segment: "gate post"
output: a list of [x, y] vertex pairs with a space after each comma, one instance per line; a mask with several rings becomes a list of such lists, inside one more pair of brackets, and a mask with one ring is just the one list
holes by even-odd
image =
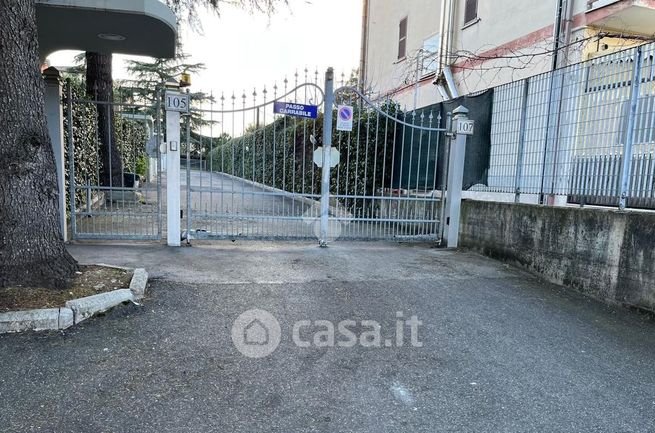
[[467, 134], [460, 130], [460, 122], [468, 120], [468, 116], [469, 110], [462, 106], [460, 106], [453, 111], [454, 116], [452, 124], [454, 140], [451, 138], [447, 187], [446, 210], [446, 229], [444, 233], [448, 248], [456, 248], [458, 245], [458, 239], [460, 219], [460, 213], [466, 146]]
[[332, 108], [334, 99], [333, 86], [334, 75], [333, 68], [330, 67], [326, 72], [325, 77], [325, 98], [323, 130], [323, 150], [321, 174], [322, 174], [321, 191], [321, 200], [320, 204], [321, 212], [319, 245], [322, 247], [327, 247], [329, 227], [329, 204], [330, 174], [331, 166], [330, 162], [331, 156], [332, 124]]
[[167, 244], [170, 246], [181, 246], [181, 220], [180, 216], [181, 204], [180, 158], [180, 112], [166, 109], [166, 170], [167, 212]]
[[[62, 92], [61, 77], [59, 71], [53, 67], [49, 67], [44, 71], [43, 75], [45, 83], [45, 91], [44, 95], [45, 109], [48, 130], [51, 141], [55, 159], [57, 180], [60, 228], [64, 241], [70, 240], [67, 232], [66, 207], [65, 168], [64, 132], [62, 102]], [[67, 94], [68, 106], [72, 106], [71, 96]], [[71, 197], [71, 201], [74, 202], [74, 191]], [[71, 170], [70, 176], [74, 179], [74, 174]], [[68, 140], [72, 140], [72, 135]], [[71, 215], [72, 220], [75, 215]]]

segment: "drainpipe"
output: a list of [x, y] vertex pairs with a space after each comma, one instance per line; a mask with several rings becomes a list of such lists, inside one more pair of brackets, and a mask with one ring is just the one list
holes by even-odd
[[554, 25], [554, 35], [553, 52], [551, 68], [553, 70], [557, 69], [559, 62], [559, 50], [561, 46], [561, 41], [562, 21], [564, 4], [565, 0], [558, 0], [557, 7]]
[[563, 54], [560, 56], [559, 65], [560, 67], [567, 66], [569, 63], [570, 45], [572, 36], [573, 20], [573, 0], [565, 0], [565, 5], [563, 9], [563, 17], [561, 23], [562, 28], [560, 36], [562, 45], [559, 47]]
[[446, 29], [447, 9], [447, 5], [446, 3], [450, 0], [442, 0], [441, 4], [440, 13], [440, 41], [438, 61], [438, 75], [442, 72], [446, 64], [446, 59], [445, 55], [446, 51]]
[[[542, 167], [540, 194], [540, 204], [554, 204], [554, 197], [556, 186], [560, 131], [561, 127], [561, 116], [563, 104], [564, 78], [562, 74], [558, 74], [557, 69], [564, 66], [568, 63], [568, 46], [571, 38], [572, 6], [572, 0], [557, 0], [557, 7], [555, 17], [553, 51], [551, 67], [551, 74], [549, 88], [549, 101], [547, 109], [547, 120]], [[547, 165], [551, 164], [551, 184], [546, 186]], [[557, 109], [556, 117], [553, 127], [550, 123], [554, 104]], [[559, 81], [558, 85], [559, 90], [555, 92], [555, 80], [556, 74]], [[548, 161], [549, 150], [552, 154], [552, 160]], [[553, 140], [552, 150], [548, 144]], [[550, 186], [548, 194], [545, 189]], [[550, 132], [552, 127], [554, 131]]]
[[[437, 76], [434, 84], [438, 86], [440, 92], [445, 99], [451, 99], [457, 97], [459, 94], [456, 87], [450, 66], [451, 53], [452, 53], [454, 23], [455, 15], [455, 4], [454, 0], [443, 0], [440, 21], [441, 26], [440, 39], [439, 68]], [[446, 91], [447, 95], [444, 95], [444, 90]]]
[[369, 8], [369, 0], [363, 0], [362, 27], [361, 43], [360, 64], [360, 91], [365, 94], [366, 88], [366, 69], [367, 65], [368, 45], [368, 30]]

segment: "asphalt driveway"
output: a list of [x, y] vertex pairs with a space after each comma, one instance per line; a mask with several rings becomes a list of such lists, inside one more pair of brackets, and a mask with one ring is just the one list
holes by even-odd
[[[124, 307], [64, 332], [0, 336], [0, 431], [5, 432], [588, 432], [655, 432], [655, 321], [641, 314], [603, 305], [499, 263], [471, 253], [440, 250], [424, 245], [411, 246], [388, 243], [336, 243], [328, 249], [319, 249], [312, 243], [239, 243], [223, 242], [176, 249], [155, 245], [74, 245], [69, 248], [81, 262], [146, 266], [152, 277], [143, 307]], [[248, 358], [237, 350], [230, 331], [239, 314], [255, 308], [265, 310], [275, 317], [281, 329], [279, 346], [267, 357]], [[365, 319], [379, 322], [383, 339], [379, 347], [322, 347], [314, 341], [318, 321], [355, 321], [354, 333], [362, 333]], [[408, 333], [401, 348], [393, 337], [399, 314], [422, 321], [417, 334], [423, 347], [412, 347]], [[303, 319], [311, 323], [302, 330], [303, 348], [294, 343], [294, 325]]]

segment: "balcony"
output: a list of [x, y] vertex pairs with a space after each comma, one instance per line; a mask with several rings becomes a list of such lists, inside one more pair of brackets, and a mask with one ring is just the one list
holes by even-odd
[[587, 3], [588, 8], [586, 16], [586, 24], [590, 26], [623, 34], [649, 35], [653, 35], [653, 24], [655, 21], [655, 1], [649, 0], [589, 0]]
[[170, 58], [174, 56], [177, 27], [175, 15], [166, 5], [157, 0], [36, 0], [36, 8], [40, 53], [42, 60], [52, 52], [65, 49], [111, 53], [142, 55], [163, 58]]

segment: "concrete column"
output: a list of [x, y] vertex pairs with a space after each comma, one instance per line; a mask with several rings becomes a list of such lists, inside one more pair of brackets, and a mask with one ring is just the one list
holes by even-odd
[[[444, 235], [448, 248], [456, 248], [458, 245], [458, 240], [463, 180], [467, 135], [463, 134], [456, 134], [454, 141], [451, 141], [451, 145], [448, 164], [449, 164], [447, 186], [446, 213], [446, 229]], [[468, 119], [468, 109], [460, 105], [453, 113], [454, 117], [452, 123], [454, 132], [458, 130], [458, 122]]]
[[169, 246], [181, 246], [181, 208], [180, 153], [180, 113], [175, 111], [166, 111], [166, 164], [167, 216], [167, 242]]
[[67, 229], [66, 208], [65, 171], [65, 151], [62, 102], [62, 85], [59, 71], [53, 67], [49, 67], [43, 73], [45, 84], [45, 111], [47, 122], [48, 131], [51, 141], [54, 154], [57, 173], [57, 180], [59, 195], [58, 199], [61, 231], [64, 241], [69, 240]]

